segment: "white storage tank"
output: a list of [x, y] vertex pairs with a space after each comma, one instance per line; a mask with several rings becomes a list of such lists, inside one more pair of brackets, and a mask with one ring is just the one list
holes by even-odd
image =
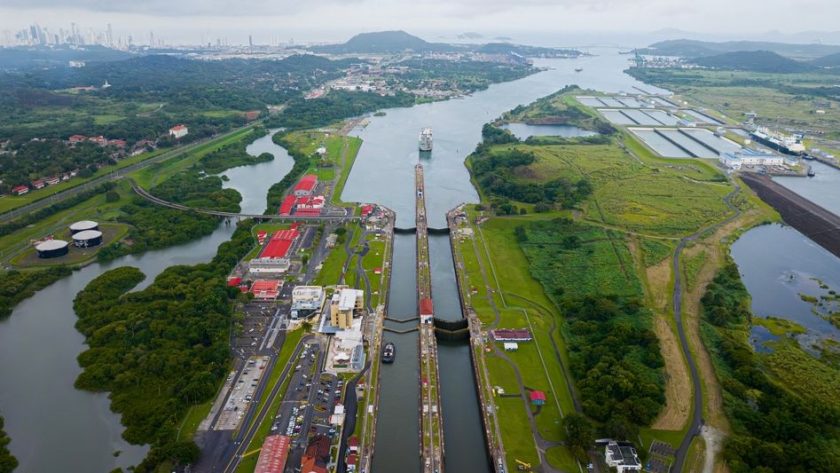
[[53, 258], [63, 256], [68, 253], [69, 245], [67, 241], [54, 239], [45, 241], [37, 245], [36, 248], [39, 258]]

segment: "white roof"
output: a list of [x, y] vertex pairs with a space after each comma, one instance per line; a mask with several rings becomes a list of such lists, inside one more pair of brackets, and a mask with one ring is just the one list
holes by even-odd
[[505, 350], [517, 350], [518, 348], [518, 343], [512, 342], [506, 342], [503, 344]]
[[363, 291], [354, 289], [342, 289], [339, 293], [339, 310], [345, 311], [346, 310], [352, 310], [355, 306], [358, 295]]
[[84, 221], [79, 221], [74, 223], [69, 227], [71, 231], [80, 231], [93, 229], [98, 227], [98, 223], [94, 221], [86, 220], [82, 220]]
[[86, 231], [81, 231], [73, 235], [73, 240], [89, 240], [102, 237], [102, 232], [95, 230], [84, 230]]
[[48, 240], [41, 243], [36, 246], [36, 250], [41, 251], [49, 251], [64, 248], [68, 246], [68, 242], [62, 240], [58, 240], [52, 239], [54, 240]]

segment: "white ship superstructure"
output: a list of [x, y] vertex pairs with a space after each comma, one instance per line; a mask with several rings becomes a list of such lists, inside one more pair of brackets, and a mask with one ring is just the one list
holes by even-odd
[[419, 150], [427, 152], [432, 150], [433, 145], [432, 128], [423, 128], [420, 134], [419, 139]]

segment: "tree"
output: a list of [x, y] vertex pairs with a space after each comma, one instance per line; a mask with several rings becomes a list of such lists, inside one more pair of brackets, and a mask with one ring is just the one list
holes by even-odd
[[566, 430], [567, 436], [566, 442], [577, 459], [582, 462], [586, 462], [588, 450], [593, 447], [595, 439], [593, 426], [587, 418], [577, 413], [572, 413], [563, 418], [563, 426]]
[[105, 196], [106, 200], [106, 202], [115, 202], [119, 201], [120, 197], [119, 193], [115, 191], [108, 191]]

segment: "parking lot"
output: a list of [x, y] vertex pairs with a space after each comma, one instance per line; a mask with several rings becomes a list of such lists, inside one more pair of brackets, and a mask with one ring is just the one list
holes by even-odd
[[329, 423], [329, 418], [336, 404], [340, 402], [343, 382], [334, 376], [321, 372], [323, 357], [323, 349], [317, 342], [307, 344], [293, 369], [289, 386], [280, 408], [272, 422], [271, 434], [289, 435], [292, 439], [292, 446], [286, 472], [293, 472], [300, 463], [301, 458], [311, 436], [321, 434], [329, 436], [337, 440], [339, 434]]
[[254, 397], [255, 392], [268, 362], [268, 357], [251, 357], [241, 371], [236, 379], [229, 379], [234, 382], [224, 406], [215, 426], [215, 430], [235, 430], [238, 426]]

